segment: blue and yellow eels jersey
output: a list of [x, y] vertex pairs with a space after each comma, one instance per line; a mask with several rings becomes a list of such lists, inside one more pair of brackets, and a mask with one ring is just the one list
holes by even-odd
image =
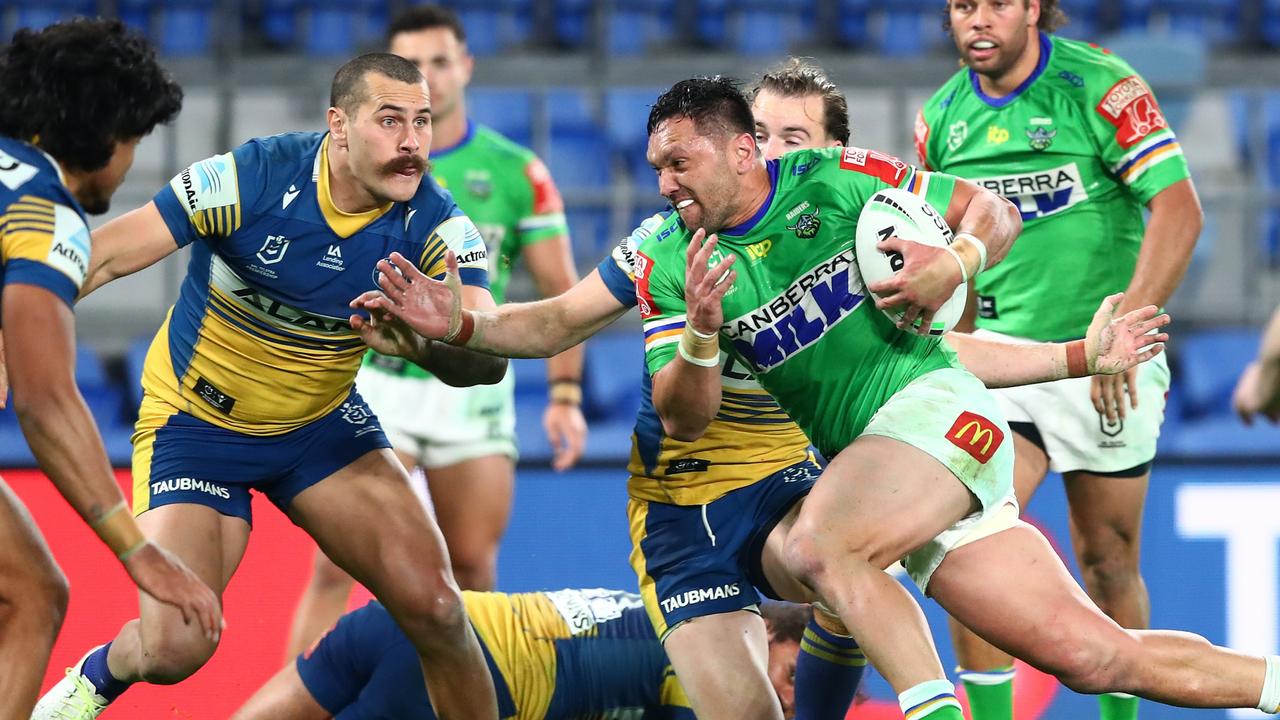
[[[644, 371], [642, 403], [635, 425], [629, 469], [629, 494], [636, 499], [678, 505], [697, 505], [709, 503], [735, 489], [749, 485], [776, 472], [812, 457], [808, 438], [741, 364], [722, 353], [722, 401], [717, 415], [700, 438], [687, 443], [666, 436], [652, 401], [651, 377]], [[618, 301], [629, 306], [636, 305], [634, 270], [635, 254], [625, 238], [598, 266], [603, 281]], [[677, 341], [683, 329], [683, 321], [668, 327], [645, 327], [646, 342], [665, 333]]]
[[655, 634], [638, 595], [611, 590], [585, 589], [516, 594], [464, 592], [466, 611], [497, 668], [517, 711], [514, 717], [524, 720], [547, 718], [663, 718], [681, 720], [694, 718], [687, 698]]
[[51, 157], [27, 143], [0, 136], [0, 285], [20, 283], [42, 287], [72, 306], [86, 275], [90, 257], [90, 240], [84, 212], [62, 181], [60, 170]]
[[160, 402], [144, 403], [140, 425], [179, 410], [221, 427], [252, 435], [273, 435], [291, 431], [330, 412], [347, 397], [366, 346], [348, 324], [350, 300], [376, 287], [376, 262], [396, 250], [433, 277], [443, 277], [446, 251], [452, 249], [458, 257], [462, 283], [487, 287], [486, 249], [473, 223], [457, 207], [450, 196], [428, 176], [412, 199], [355, 215], [336, 209], [330, 196], [326, 133], [292, 133], [251, 140], [230, 153], [214, 156], [186, 168], [155, 196], [156, 205], [179, 246], [193, 245], [189, 268], [178, 299], [153, 342], [146, 360], [143, 385], [148, 396]]

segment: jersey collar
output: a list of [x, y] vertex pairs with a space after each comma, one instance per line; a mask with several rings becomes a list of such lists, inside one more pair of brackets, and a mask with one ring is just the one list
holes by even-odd
[[775, 159], [766, 162], [766, 167], [769, 174], [770, 184], [770, 192], [764, 203], [760, 207], [749, 219], [736, 226], [719, 231], [719, 235], [741, 236], [751, 231], [763, 218], [770, 208], [776, 193], [779, 169], [779, 161]]
[[437, 159], [460, 149], [468, 144], [472, 139], [475, 133], [476, 127], [474, 121], [468, 117], [466, 124], [466, 129], [463, 137], [456, 143], [450, 146], [438, 149], [432, 148], [428, 156], [433, 159]]
[[978, 74], [970, 68], [969, 75], [973, 90], [977, 97], [989, 106], [996, 108], [1002, 108], [1015, 100], [1033, 83], [1040, 77], [1048, 63], [1053, 47], [1051, 39], [1046, 33], [1038, 32], [1040, 47], [1040, 55], [1038, 63], [1034, 70], [1020, 85], [1007, 95], [997, 98], [989, 96], [981, 89]]
[[317, 201], [322, 214], [329, 228], [340, 237], [346, 239], [373, 222], [391, 209], [394, 203], [389, 203], [379, 208], [360, 213], [347, 213], [337, 208], [332, 199], [329, 181], [329, 170], [327, 152], [330, 136], [326, 134], [319, 148], [313, 178], [317, 183]]

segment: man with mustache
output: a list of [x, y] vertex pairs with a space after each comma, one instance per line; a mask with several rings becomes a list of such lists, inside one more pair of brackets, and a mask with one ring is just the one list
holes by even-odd
[[[192, 244], [189, 270], [177, 302], [152, 343], [143, 374], [144, 397], [134, 438], [134, 512], [145, 535], [183, 560], [216, 592], [224, 590], [244, 552], [250, 532], [250, 489], [260, 491], [312, 536], [330, 558], [372, 590], [408, 637], [423, 669], [430, 700], [440, 718], [497, 718], [497, 700], [480, 646], [466, 616], [439, 530], [418, 501], [378, 422], [353, 387], [360, 361], [368, 347], [420, 364], [449, 383], [497, 383], [507, 363], [423, 339], [389, 316], [349, 314], [349, 299], [376, 285], [378, 260], [394, 252], [413, 258], [417, 269], [440, 278], [449, 252], [466, 259], [447, 279], [468, 307], [491, 308], [484, 246], [474, 225], [424, 172], [431, 139], [431, 105], [426, 81], [412, 62], [379, 52], [350, 60], [333, 77], [327, 131], [261, 137], [184, 169], [145, 206], [107, 224], [93, 236], [95, 250], [81, 294]], [[111, 642], [91, 650], [39, 703], [34, 718], [94, 718], [134, 682], [177, 684], [210, 659], [218, 644], [183, 624], [181, 614], [144, 594], [139, 619], [128, 622]]]
[[[467, 89], [474, 64], [464, 27], [451, 9], [434, 5], [410, 7], [393, 19], [387, 33], [387, 50], [416, 64], [428, 80], [433, 102], [432, 175], [448, 191], [477, 226], [489, 250], [491, 293], [500, 304], [516, 263], [524, 264], [541, 295], [549, 297], [568, 289], [577, 280], [562, 199], [547, 168], [534, 153], [468, 117]], [[498, 548], [513, 509], [516, 457], [514, 377], [510, 372], [498, 385], [454, 388], [409, 361], [369, 352], [356, 380], [360, 391], [379, 418], [398, 458], [411, 472], [418, 489], [427, 493], [448, 547], [451, 567], [461, 589], [491, 591], [496, 583]], [[574, 348], [547, 361], [548, 399], [541, 421], [554, 451], [553, 468], [564, 471], [576, 462], [585, 444], [586, 426], [580, 407], [583, 348]], [[316, 553], [311, 578], [295, 613], [288, 655], [293, 657], [333, 624], [345, 609], [353, 581], [320, 552]]]
[[[922, 165], [967, 178], [1012, 200], [1020, 209], [1025, 230], [1005, 261], [975, 279], [977, 332], [1034, 342], [1082, 338], [1098, 299], [1125, 289], [1121, 310], [1166, 303], [1184, 275], [1204, 219], [1180, 145], [1145, 81], [1125, 62], [1101, 47], [1050, 35], [1066, 21], [1057, 0], [949, 0], [947, 26], [965, 65], [925, 104], [916, 126], [916, 142]], [[1139, 568], [1141, 526], [1146, 491], [1170, 383], [1166, 359], [1160, 358], [1116, 376], [1070, 379], [1044, 385], [1000, 390], [996, 395], [1014, 433], [1015, 491], [1024, 508], [1049, 471], [1062, 473], [1072, 520], [1072, 541], [1087, 593], [1116, 623], [1135, 630], [1149, 627], [1151, 605]], [[953, 623], [957, 652], [975, 720], [1012, 720], [1012, 659]], [[1102, 720], [1135, 720], [1138, 700], [1120, 693], [1099, 696]]]

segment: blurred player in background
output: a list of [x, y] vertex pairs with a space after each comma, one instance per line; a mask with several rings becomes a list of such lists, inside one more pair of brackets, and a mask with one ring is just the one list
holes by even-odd
[[1263, 336], [1257, 359], [1248, 366], [1239, 380], [1233, 396], [1233, 406], [1245, 424], [1252, 424], [1255, 415], [1260, 414], [1273, 423], [1280, 423], [1280, 309], [1274, 314]]
[[[525, 720], [564, 720], [606, 717], [643, 717], [658, 720], [693, 720], [686, 695], [652, 629], [639, 595], [610, 590], [588, 589], [516, 594], [464, 592], [464, 602], [483, 645], [500, 699], [501, 717]], [[313, 646], [276, 674], [233, 716], [234, 720], [318, 720], [333, 716], [345, 718], [433, 718], [411, 646], [380, 604], [373, 602], [345, 616]], [[770, 638], [769, 673], [786, 718], [794, 717], [792, 676], [809, 612], [807, 606], [768, 602], [761, 607]]]
[[[251, 521], [250, 488], [263, 493], [331, 557], [373, 591], [413, 642], [437, 713], [444, 718], [497, 718], [496, 699], [479, 644], [467, 620], [439, 531], [415, 496], [373, 413], [353, 386], [366, 348], [406, 357], [454, 383], [499, 382], [507, 364], [420, 338], [390, 317], [350, 315], [348, 303], [377, 280], [376, 261], [392, 252], [408, 254], [425, 273], [441, 276], [442, 260], [452, 251], [465, 260], [447, 279], [468, 305], [490, 308], [485, 249], [474, 225], [426, 174], [432, 112], [425, 79], [412, 62], [379, 52], [358, 57], [339, 68], [332, 83], [327, 132], [291, 133], [256, 139], [184, 169], [145, 206], [116, 219], [94, 234], [95, 252], [82, 293], [151, 265], [187, 245], [192, 245], [189, 269], [178, 299], [149, 349], [143, 376], [144, 396], [133, 441], [134, 511], [148, 535], [183, 558], [219, 593], [227, 586], [247, 546]], [[178, 683], [207, 663], [218, 644], [183, 627], [176, 613], [143, 596], [139, 619], [128, 622], [112, 642], [92, 650], [37, 705], [36, 718], [94, 718], [134, 682]]]
[[[1121, 312], [1151, 304], [1163, 307], [1182, 279], [1202, 225], [1202, 212], [1183, 154], [1150, 89], [1127, 63], [1102, 48], [1048, 35], [1066, 21], [1056, 0], [949, 0], [948, 27], [966, 65], [926, 103], [916, 126], [920, 162], [928, 167], [971, 180], [1012, 200], [1021, 210], [1025, 230], [1003, 263], [975, 279], [978, 332], [1025, 340], [1050, 341], [1082, 337], [1100, 298], [1125, 289]], [[1064, 475], [1075, 552], [1089, 596], [1124, 628], [1149, 627], [1149, 597], [1138, 567], [1143, 507], [1170, 379], [1164, 356], [1119, 376], [1098, 376], [1003, 390], [996, 395], [1014, 433], [1016, 495], [1024, 508], [1050, 469]], [[975, 720], [1011, 720], [1013, 671], [1010, 657], [953, 624], [956, 649]], [[1120, 693], [1099, 697], [1102, 720], [1134, 720], [1138, 700]], [[1152, 214], [1144, 229], [1143, 206]]]
[[[533, 153], [467, 117], [465, 91], [474, 63], [466, 48], [464, 29], [452, 11], [436, 5], [410, 8], [391, 22], [388, 34], [389, 51], [415, 63], [427, 78], [431, 93], [433, 117], [432, 174], [476, 224], [489, 249], [491, 294], [501, 304], [514, 264], [523, 256], [542, 296], [555, 296], [577, 281], [561, 197], [545, 166]], [[512, 372], [496, 385], [455, 389], [406, 360], [369, 352], [357, 380], [360, 391], [379, 418], [397, 456], [411, 472], [418, 466], [425, 471], [430, 497], [447, 544], [455, 578], [462, 589], [487, 590], [494, 588], [499, 544], [511, 514], [516, 446]], [[561, 471], [575, 464], [585, 443], [586, 425], [581, 413], [582, 348], [577, 347], [547, 361], [550, 398], [542, 420], [555, 454], [553, 466]], [[345, 609], [353, 581], [321, 553], [317, 553], [312, 577], [297, 610], [287, 655], [293, 657], [331, 625]]]
[[[80, 20], [56, 24], [39, 31], [19, 30], [0, 53], [0, 280], [9, 378], [17, 420], [38, 464], [68, 502], [110, 548], [143, 593], [174, 608], [176, 622], [214, 642], [222, 629], [218, 597], [176, 558], [144, 536], [127, 510], [93, 418], [76, 386], [73, 305], [86, 276], [91, 254], [86, 213], [103, 214], [132, 164], [136, 145], [158, 124], [169, 122], [182, 107], [182, 90], [159, 64], [149, 43], [117, 21]], [[0, 718], [25, 718], [30, 713], [68, 605], [68, 584], [22, 503], [0, 479], [0, 698]]]

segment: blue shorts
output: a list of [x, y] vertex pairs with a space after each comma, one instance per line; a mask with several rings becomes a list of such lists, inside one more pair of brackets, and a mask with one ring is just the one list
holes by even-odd
[[745, 609], [760, 603], [759, 591], [770, 597], [777, 598], [764, 577], [760, 559], [767, 536], [793, 506], [810, 491], [821, 472], [820, 466], [809, 460], [784, 469], [754, 483], [732, 491], [706, 505], [674, 505], [631, 498], [628, 507], [633, 543], [631, 562], [639, 577], [641, 594], [657, 634], [663, 639], [678, 624], [691, 618]]
[[[306, 689], [321, 706], [338, 720], [434, 719], [416, 650], [385, 608], [375, 600], [365, 606], [342, 617], [330, 631], [296, 660], [296, 667]], [[511, 694], [482, 641], [481, 646], [497, 688], [500, 717], [507, 718], [517, 714]]]
[[[214, 425], [175, 409], [161, 427], [140, 429], [133, 438], [133, 506], [135, 515], [162, 505], [183, 503], [205, 505], [223, 514], [252, 522], [250, 488], [263, 493], [284, 511], [296, 495], [374, 450], [390, 447], [378, 421], [354, 388], [346, 401], [326, 415], [294, 431], [272, 436], [248, 435]], [[143, 402], [162, 402], [149, 395]]]

